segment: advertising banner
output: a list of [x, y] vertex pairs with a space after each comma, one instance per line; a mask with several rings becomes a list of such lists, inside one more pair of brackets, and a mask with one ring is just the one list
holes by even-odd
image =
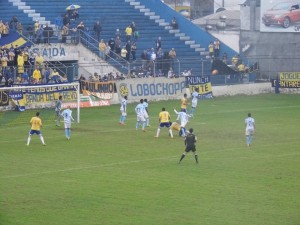
[[210, 80], [210, 76], [190, 76], [186, 77], [186, 82], [190, 90], [190, 93], [192, 93], [197, 87], [199, 91], [199, 98], [204, 99], [212, 98], [213, 97], [211, 81]]
[[[282, 88], [300, 88], [300, 72], [280, 72], [279, 75], [279, 87]], [[271, 79], [272, 87], [276, 87], [277, 81], [277, 79]]]
[[185, 92], [185, 82], [184, 78], [176, 78], [172, 79], [164, 78], [158, 77], [160, 78], [141, 78], [129, 79], [121, 81], [116, 81], [117, 90], [119, 97], [123, 96], [127, 96], [129, 102], [138, 101], [143, 98], [146, 98], [153, 101], [173, 99], [180, 99]]
[[80, 85], [81, 89], [81, 93], [82, 92], [84, 96], [92, 96], [99, 99], [106, 100], [111, 100], [113, 97], [115, 90], [115, 82], [111, 81], [112, 82], [97, 82], [85, 81], [81, 81]]
[[300, 2], [296, 0], [261, 0], [261, 12], [260, 31], [263, 32], [300, 32]]

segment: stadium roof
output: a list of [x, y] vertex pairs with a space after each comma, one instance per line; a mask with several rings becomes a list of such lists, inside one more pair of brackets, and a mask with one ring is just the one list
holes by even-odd
[[192, 22], [197, 25], [204, 27], [208, 25], [214, 26], [220, 21], [220, 17], [226, 17], [226, 27], [230, 28], [231, 29], [235, 29], [233, 28], [239, 29], [240, 27], [240, 11], [238, 10], [223, 10], [225, 11], [218, 12], [213, 14], [193, 20]]

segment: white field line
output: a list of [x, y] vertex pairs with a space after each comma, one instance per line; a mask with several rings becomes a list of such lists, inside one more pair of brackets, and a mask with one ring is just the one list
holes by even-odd
[[[35, 176], [49, 174], [61, 173], [68, 172], [84, 170], [99, 168], [108, 167], [113, 166], [130, 164], [137, 163], [141, 163], [149, 161], [165, 161], [172, 160], [176, 158], [179, 159], [180, 155], [179, 153], [179, 155], [160, 158], [143, 159], [139, 160], [135, 160], [123, 162], [118, 162], [99, 165], [95, 165], [79, 167], [70, 168], [58, 170], [53, 170], [35, 173], [20, 174], [12, 175], [5, 175], [1, 177], [0, 178], [1, 179], [5, 179], [22, 177]], [[280, 158], [292, 156], [296, 156], [300, 155], [300, 151], [296, 153], [292, 153], [275, 155], [272, 154], [268, 155], [255, 155], [251, 158], [272, 158], [276, 157]], [[229, 149], [224, 149], [216, 151], [212, 151], [215, 153], [223, 151], [241, 150], [240, 149], [242, 148], [227, 148]], [[225, 158], [228, 159], [249, 159], [249, 155], [248, 157], [244, 156], [246, 157], [235, 157]], [[211, 151], [207, 151], [199, 154], [201, 161], [201, 155], [206, 155], [212, 153]], [[216, 159], [216, 157], [205, 157], [205, 159]], [[245, 151], [251, 151], [255, 152], [255, 150], [249, 150], [249, 149], [245, 147]], [[262, 147], [270, 147], [273, 145], [266, 145], [264, 146], [259, 146]], [[295, 142], [293, 143], [297, 143], [299, 142]]]

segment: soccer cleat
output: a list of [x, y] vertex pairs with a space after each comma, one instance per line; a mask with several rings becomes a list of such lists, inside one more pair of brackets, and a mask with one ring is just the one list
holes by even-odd
[[147, 125], [147, 127], [151, 127], [151, 125]]
[[26, 144], [26, 146], [29, 146], [29, 144]]
[[146, 132], [146, 130], [144, 129], [141, 131]]
[[43, 143], [45, 144], [41, 144], [44, 146], [46, 146], [46, 143]]
[[155, 136], [153, 137], [158, 138], [158, 136]]

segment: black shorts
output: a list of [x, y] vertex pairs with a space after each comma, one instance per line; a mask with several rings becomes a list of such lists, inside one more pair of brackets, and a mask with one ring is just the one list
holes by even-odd
[[196, 151], [196, 147], [194, 146], [186, 146], [186, 147], [185, 151], [188, 152], [190, 151], [195, 152]]

